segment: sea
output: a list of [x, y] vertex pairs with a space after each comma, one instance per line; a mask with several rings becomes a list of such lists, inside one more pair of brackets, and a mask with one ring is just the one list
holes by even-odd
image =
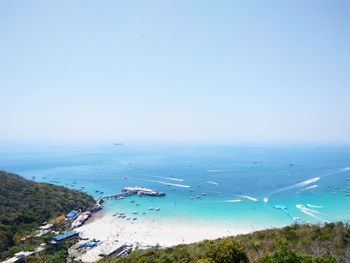
[[119, 193], [125, 187], [143, 187], [166, 193], [166, 197], [129, 197], [121, 200], [111, 199], [104, 201], [104, 213], [111, 214], [118, 212], [131, 213], [136, 210], [140, 216], [154, 220], [184, 220], [193, 221], [198, 220], [214, 222], [237, 222], [260, 228], [278, 227], [296, 223], [307, 223], [324, 224], [325, 222], [350, 221], [350, 146], [286, 145], [231, 145], [227, 146], [199, 145], [95, 144], [53, 144], [24, 144], [0, 144], [0, 169], [18, 174], [30, 180], [58, 185], [88, 193], [96, 198]]

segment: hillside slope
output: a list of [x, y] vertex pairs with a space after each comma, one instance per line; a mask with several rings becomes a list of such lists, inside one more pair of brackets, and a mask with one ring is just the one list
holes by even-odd
[[350, 226], [346, 224], [340, 223], [335, 224], [331, 223], [324, 226], [310, 225], [295, 225], [286, 227], [279, 229], [270, 229], [256, 232], [249, 234], [196, 243], [187, 245], [180, 245], [168, 248], [152, 248], [145, 250], [136, 250], [129, 255], [123, 258], [106, 258], [100, 263], [115, 263], [119, 262], [124, 263], [174, 263], [178, 262], [189, 263], [245, 263], [249, 262], [268, 263], [334, 263], [339, 262], [350, 263]]
[[45, 221], [53, 217], [61, 214], [73, 209], [85, 209], [94, 205], [94, 199], [90, 196], [76, 190], [72, 190], [59, 186], [43, 183], [39, 183], [27, 180], [15, 174], [0, 171], [0, 258], [2, 253], [15, 244], [15, 238], [16, 233], [22, 233], [37, 227]]

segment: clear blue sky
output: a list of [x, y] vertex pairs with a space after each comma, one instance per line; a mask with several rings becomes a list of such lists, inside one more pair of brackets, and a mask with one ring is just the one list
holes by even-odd
[[98, 1], [94, 0], [74, 1], [24, 1], [2, 0], [0, 4], [0, 141], [145, 141], [231, 143], [350, 143], [350, 1], [208, 1], [204, 0], [150, 1]]

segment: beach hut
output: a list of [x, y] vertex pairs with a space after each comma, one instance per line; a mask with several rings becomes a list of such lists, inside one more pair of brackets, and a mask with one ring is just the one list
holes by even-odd
[[59, 242], [74, 236], [78, 235], [78, 232], [77, 232], [73, 230], [69, 231], [68, 231], [60, 235], [55, 236], [54, 239], [57, 242]]
[[78, 214], [78, 211], [74, 210], [70, 211], [66, 216], [68, 219], [72, 220], [76, 218]]

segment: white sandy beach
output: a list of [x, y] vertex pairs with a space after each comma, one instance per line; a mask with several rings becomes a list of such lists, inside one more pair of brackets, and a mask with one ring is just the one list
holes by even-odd
[[257, 227], [242, 224], [216, 221], [202, 221], [186, 219], [179, 219], [173, 220], [141, 218], [136, 221], [130, 221], [123, 219], [114, 217], [108, 214], [106, 214], [101, 217], [90, 222], [77, 229], [81, 236], [87, 238], [94, 238], [105, 242], [116, 241], [123, 243], [138, 244], [142, 247], [153, 246], [157, 245], [164, 246], [171, 246], [179, 244], [186, 244], [201, 241], [207, 239], [213, 239], [221, 237], [246, 233], [259, 230]]

